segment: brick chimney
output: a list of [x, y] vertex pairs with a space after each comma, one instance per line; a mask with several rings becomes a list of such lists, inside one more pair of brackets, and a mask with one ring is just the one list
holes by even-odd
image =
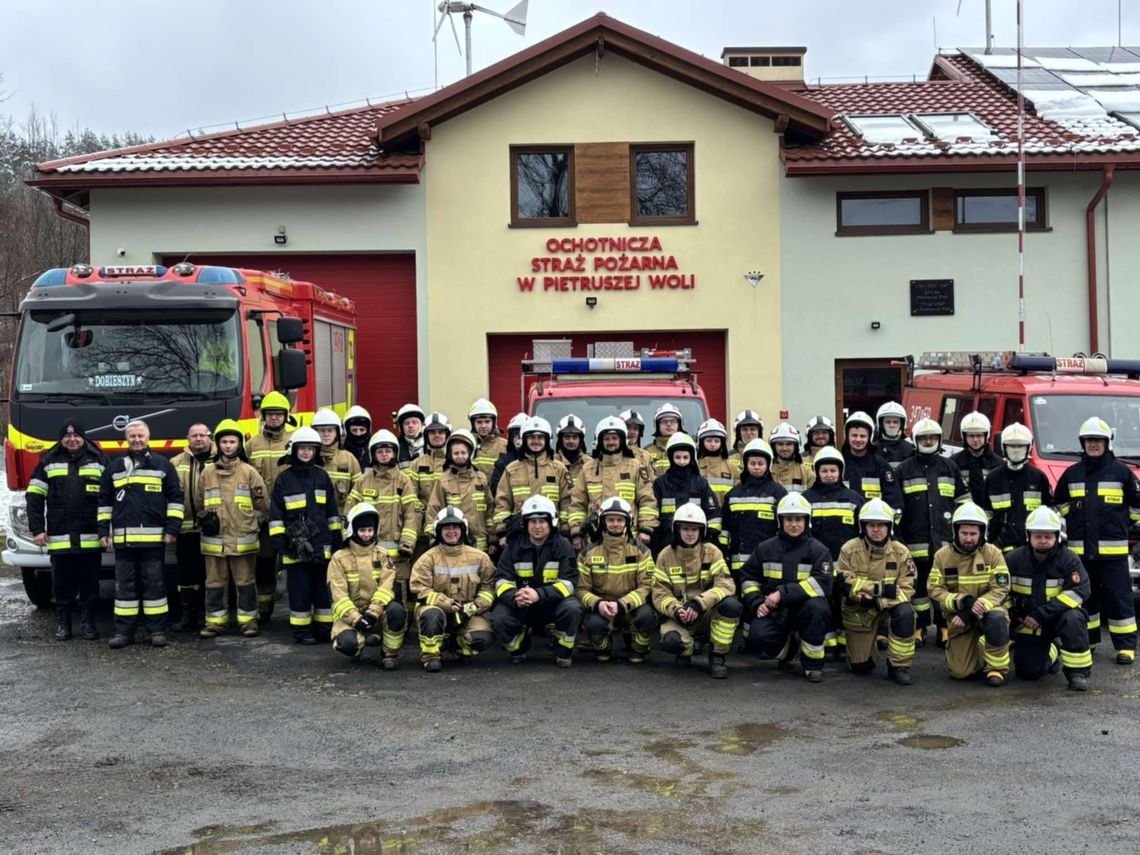
[[753, 47], [727, 47], [723, 49], [721, 57], [723, 64], [736, 69], [757, 79], [767, 81], [804, 81], [803, 63], [807, 48], [791, 46], [757, 46]]

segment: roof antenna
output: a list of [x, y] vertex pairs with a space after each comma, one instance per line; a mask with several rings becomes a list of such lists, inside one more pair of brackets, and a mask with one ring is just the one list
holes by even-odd
[[[436, 49], [437, 38], [445, 17], [451, 26], [458, 50], [466, 59], [466, 77], [472, 74], [472, 30], [473, 12], [478, 11], [503, 19], [516, 34], [524, 36], [529, 0], [522, 0], [504, 14], [479, 5], [458, 0], [443, 0], [436, 8], [440, 14], [436, 24], [433, 36], [433, 50]], [[466, 50], [460, 47], [457, 31], [452, 16], [452, 14], [462, 14], [465, 26]], [[438, 63], [436, 59], [436, 87], [438, 90]]]
[[[985, 0], [985, 45], [984, 54], [989, 55], [993, 53], [993, 47], [992, 12], [992, 0]], [[960, 17], [960, 13], [962, 4], [962, 0], [958, 0], [956, 13], [956, 17]]]

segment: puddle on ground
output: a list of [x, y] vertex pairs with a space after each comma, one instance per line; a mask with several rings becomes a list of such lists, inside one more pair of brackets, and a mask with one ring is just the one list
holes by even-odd
[[776, 723], [745, 723], [718, 731], [704, 731], [697, 735], [713, 740], [706, 746], [711, 750], [721, 753], [742, 756], [748, 756], [780, 739], [789, 735], [787, 729]]
[[[687, 773], [674, 778], [656, 776], [634, 771], [609, 769], [589, 769], [580, 774], [585, 779], [610, 786], [631, 788], [664, 798], [680, 798], [699, 797], [714, 794], [722, 798], [736, 793], [739, 787], [731, 783], [737, 776], [732, 773], [706, 770], [691, 774]], [[710, 793], [711, 788], [715, 788], [715, 793]]]
[[763, 788], [763, 793], [769, 795], [793, 795], [801, 792], [801, 788], [790, 786], [775, 786], [771, 787]]
[[209, 825], [201, 827], [192, 831], [191, 835], [196, 838], [226, 837], [244, 835], [263, 834], [278, 826], [277, 822], [264, 822], [250, 825]]
[[875, 718], [881, 721], [888, 722], [900, 730], [910, 730], [916, 728], [924, 719], [909, 713], [894, 711], [883, 711], [876, 714]]
[[695, 741], [685, 738], [676, 739], [662, 739], [651, 741], [644, 746], [646, 752], [662, 761], [687, 768], [700, 767], [696, 763], [681, 753], [682, 749], [688, 749], [696, 746]]
[[388, 855], [433, 851], [499, 852], [519, 846], [538, 846], [543, 851], [574, 852], [624, 851], [625, 847], [676, 848], [679, 844], [698, 849], [707, 847], [709, 840], [721, 837], [756, 848], [767, 831], [763, 820], [727, 824], [706, 812], [679, 812], [666, 818], [641, 810], [626, 811], [591, 807], [586, 815], [556, 813], [542, 803], [531, 801], [486, 801], [438, 811], [405, 821], [348, 824], [288, 833], [260, 834], [260, 826], [209, 826], [198, 830], [209, 838], [169, 850], [161, 855], [221, 855], [249, 850], [271, 853], [277, 848], [322, 855]]
[[926, 734], [921, 734], [898, 739], [898, 744], [911, 748], [926, 749], [947, 749], [961, 746], [966, 744], [964, 740], [952, 737]]

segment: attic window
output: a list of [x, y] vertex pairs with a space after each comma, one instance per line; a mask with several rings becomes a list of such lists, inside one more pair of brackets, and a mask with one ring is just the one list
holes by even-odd
[[945, 141], [952, 142], [964, 137], [980, 141], [991, 141], [996, 139], [996, 135], [991, 128], [971, 113], [965, 112], [952, 112], [950, 113], [929, 113], [911, 114], [911, 119], [932, 137]]
[[901, 114], [885, 114], [883, 115], [851, 115], [844, 117], [850, 127], [868, 143], [877, 144], [897, 144], [909, 139], [919, 140], [925, 137], [925, 133]]
[[749, 58], [745, 56], [732, 56], [728, 58], [728, 63], [730, 67], [747, 67], [749, 63]]

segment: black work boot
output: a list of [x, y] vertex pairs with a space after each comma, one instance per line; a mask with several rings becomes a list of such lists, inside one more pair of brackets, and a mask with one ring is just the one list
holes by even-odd
[[126, 634], [118, 632], [116, 632], [109, 641], [109, 647], [113, 649], [119, 649], [124, 648], [134, 643], [134, 639]]
[[197, 632], [205, 626], [204, 614], [203, 593], [202, 589], [185, 588], [180, 591], [181, 617], [171, 628], [175, 633], [191, 632]]
[[54, 639], [58, 641], [64, 641], [73, 639], [71, 606], [57, 606], [58, 628], [54, 635]]
[[888, 663], [887, 667], [888, 677], [898, 685], [903, 686], [909, 686], [913, 684], [909, 668], [896, 668]]
[[1073, 691], [1084, 692], [1088, 691], [1088, 679], [1085, 674], [1077, 673], [1067, 675], [1068, 683], [1068, 688]]
[[725, 655], [716, 653], [710, 645], [709, 650], [709, 668], [710, 676], [716, 679], [726, 679], [728, 674]]
[[80, 611], [81, 631], [82, 638], [85, 640], [97, 640], [100, 636], [95, 621], [93, 604], [89, 603], [82, 606]]

